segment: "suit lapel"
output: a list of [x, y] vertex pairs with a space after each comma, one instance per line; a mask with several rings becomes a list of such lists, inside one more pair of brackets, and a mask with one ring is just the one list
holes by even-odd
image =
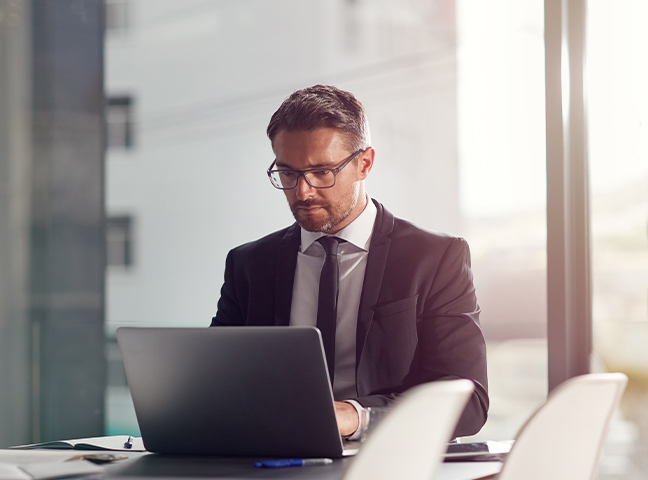
[[373, 319], [373, 308], [377, 303], [382, 282], [391, 242], [390, 236], [393, 230], [394, 216], [378, 202], [374, 201], [378, 210], [376, 217], [367, 262], [359, 309], [356, 339], [356, 369], [359, 364], [369, 328]]
[[300, 228], [295, 222], [286, 232], [278, 251], [275, 288], [275, 325], [289, 325], [294, 280], [298, 250], [301, 242]]

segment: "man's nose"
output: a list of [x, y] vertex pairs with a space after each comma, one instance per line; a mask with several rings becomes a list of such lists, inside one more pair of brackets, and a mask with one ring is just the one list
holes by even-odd
[[314, 191], [314, 187], [313, 187], [307, 182], [305, 177], [303, 175], [298, 178], [296, 189], [296, 194], [298, 199], [303, 201], [313, 196]]

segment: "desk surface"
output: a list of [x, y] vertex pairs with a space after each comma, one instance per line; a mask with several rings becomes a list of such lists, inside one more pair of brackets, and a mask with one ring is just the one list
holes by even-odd
[[254, 466], [254, 462], [261, 459], [243, 457], [239, 458], [231, 458], [200, 456], [180, 456], [145, 454], [134, 458], [106, 466], [107, 478], [118, 479], [123, 477], [134, 478], [223, 478], [250, 479], [296, 479], [337, 480], [341, 479], [350, 459], [335, 460], [333, 464], [321, 466], [281, 468], [276, 469], [258, 468]]
[[[241, 480], [252, 479], [298, 479], [321, 480], [341, 480], [348, 465], [353, 461], [352, 457], [336, 460], [331, 465], [272, 469], [254, 467], [255, 458], [231, 458], [196, 456], [176, 456], [149, 454], [136, 455], [132, 453], [133, 458], [106, 466], [107, 478], [117, 480], [121, 478], [158, 479], [233, 478]], [[469, 480], [496, 473], [501, 469], [501, 462], [453, 462], [442, 464], [435, 477], [436, 480]]]
[[[297, 467], [272, 469], [255, 467], [254, 463], [261, 458], [243, 457], [190, 456], [175, 456], [123, 451], [92, 450], [94, 451], [36, 449], [30, 450], [0, 449], [0, 479], [9, 479], [28, 478], [18, 465], [39, 464], [45, 473], [60, 472], [66, 460], [84, 455], [109, 454], [123, 455], [130, 458], [103, 465], [106, 479], [117, 480], [224, 479], [280, 479], [341, 480], [354, 457], [334, 460], [333, 464], [321, 466]], [[471, 480], [499, 472], [502, 464], [498, 462], [449, 462], [441, 465], [435, 476], [435, 480]]]

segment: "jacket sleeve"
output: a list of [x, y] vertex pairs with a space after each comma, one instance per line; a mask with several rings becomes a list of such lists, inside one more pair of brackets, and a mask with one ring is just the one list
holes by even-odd
[[[433, 262], [419, 261], [408, 270], [409, 280], [418, 285], [416, 309], [415, 318], [407, 319], [410, 324], [415, 321], [416, 326], [413, 334], [416, 346], [402, 383], [396, 388], [375, 391], [371, 394], [357, 399], [362, 406], [377, 408], [390, 408], [404, 390], [425, 382], [465, 378], [473, 381], [475, 389], [456, 427], [455, 436], [464, 436], [476, 434], [486, 422], [489, 402], [487, 388], [486, 353], [485, 342], [479, 322], [480, 309], [477, 303], [470, 263], [468, 244], [462, 238], [452, 238], [438, 260]], [[394, 332], [389, 335], [395, 337], [398, 328], [403, 329], [407, 327], [406, 318], [389, 319]], [[379, 325], [381, 320], [374, 318], [374, 324]], [[385, 321], [380, 329], [389, 328]], [[426, 258], [422, 252], [417, 258]]]
[[218, 302], [217, 313], [212, 319], [210, 326], [239, 326], [244, 325], [243, 307], [241, 303], [244, 299], [241, 287], [237, 288], [235, 270], [235, 255], [234, 251], [230, 251], [227, 256], [225, 269], [224, 280], [221, 290], [221, 295]]

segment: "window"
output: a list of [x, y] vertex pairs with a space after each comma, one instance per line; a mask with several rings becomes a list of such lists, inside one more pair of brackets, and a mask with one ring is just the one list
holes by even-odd
[[647, 478], [648, 470], [645, 454], [648, 441], [648, 411], [645, 406], [648, 395], [648, 358], [645, 353], [648, 337], [648, 239], [646, 235], [648, 224], [648, 97], [645, 86], [648, 82], [648, 37], [643, 20], [648, 14], [648, 3], [644, 1], [620, 2], [613, 5], [603, 0], [588, 0], [586, 63], [588, 71], [588, 148], [590, 156], [591, 188], [591, 231], [594, 357], [600, 369], [625, 372], [630, 378], [609, 436], [615, 443], [606, 447], [610, 454], [602, 460], [600, 479], [624, 479]]
[[108, 387], [118, 387], [122, 388], [128, 386], [125, 370], [122, 359], [120, 350], [115, 336], [112, 336], [106, 339], [107, 378], [107, 383]]
[[116, 266], [129, 267], [133, 265], [133, 256], [132, 251], [133, 239], [132, 218], [129, 216], [115, 216], [107, 218], [106, 230], [107, 242], [107, 265], [112, 266]]
[[113, 96], [107, 98], [106, 115], [107, 137], [107, 146], [110, 148], [131, 148], [133, 145], [133, 125], [132, 114], [133, 100], [131, 96]]
[[130, 0], [105, 0], [105, 15], [106, 33], [110, 35], [123, 35], [129, 30]]

